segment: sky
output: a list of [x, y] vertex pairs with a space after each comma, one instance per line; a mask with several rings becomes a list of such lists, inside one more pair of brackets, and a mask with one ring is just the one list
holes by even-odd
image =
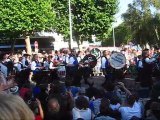
[[132, 3], [134, 1], [132, 0], [118, 0], [120, 1], [119, 6], [119, 12], [115, 15], [116, 21], [113, 25], [114, 27], [119, 25], [119, 24], [123, 22], [121, 16], [124, 12], [125, 13], [128, 8], [128, 4]]

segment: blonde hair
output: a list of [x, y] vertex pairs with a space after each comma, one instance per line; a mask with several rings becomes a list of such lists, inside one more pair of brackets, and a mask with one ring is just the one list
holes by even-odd
[[34, 116], [33, 112], [32, 112], [22, 99], [18, 96], [13, 95], [4, 93], [0, 93], [0, 120], [33, 120], [35, 119]]

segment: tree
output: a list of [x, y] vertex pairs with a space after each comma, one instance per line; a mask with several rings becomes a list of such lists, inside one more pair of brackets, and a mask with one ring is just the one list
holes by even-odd
[[[16, 38], [18, 36], [28, 36], [37, 31], [46, 30], [47, 30], [51, 29], [54, 23], [55, 14], [51, 6], [51, 1], [49, 0], [8, 0], [0, 0], [0, 33], [4, 33], [12, 40]], [[27, 47], [30, 48], [30, 45], [29, 47], [27, 43]], [[31, 54], [31, 51], [29, 51], [29, 54]], [[26, 42], [29, 43], [29, 42], [30, 41]]]
[[[91, 39], [91, 35], [96, 35], [96, 37], [100, 38], [104, 38], [108, 35], [111, 24], [114, 20], [114, 16], [113, 16], [116, 12], [117, 10], [118, 0], [71, 0], [72, 8], [73, 34], [79, 45], [80, 44], [84, 41], [83, 40]], [[59, 27], [56, 27], [56, 31], [57, 31], [63, 34], [68, 38], [69, 34], [68, 12], [68, 1], [64, 0], [58, 1], [60, 0], [53, 0], [54, 2], [53, 7], [56, 13], [56, 25]]]
[[131, 40], [133, 40], [142, 45], [144, 45], [148, 43], [151, 45], [156, 45], [159, 39], [159, 35], [158, 30], [160, 25], [158, 21], [159, 21], [157, 15], [152, 13], [152, 10], [150, 9], [151, 5], [153, 7], [155, 7], [155, 9], [159, 9], [156, 7], [160, 5], [156, 4], [159, 2], [156, 0], [134, 0], [133, 4], [129, 4], [127, 12], [123, 14], [124, 23], [128, 25], [130, 27], [130, 31], [132, 31], [131, 36]]
[[[122, 42], [124, 44], [126, 44], [130, 41], [132, 40], [131, 32], [129, 26], [124, 22], [122, 23], [117, 27], [114, 28], [115, 40], [115, 41], [116, 46], [121, 46]], [[103, 46], [113, 46], [113, 30], [105, 40], [103, 43]]]

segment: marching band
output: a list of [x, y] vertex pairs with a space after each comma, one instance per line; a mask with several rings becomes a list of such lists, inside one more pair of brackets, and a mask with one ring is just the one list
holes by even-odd
[[[59, 51], [55, 51], [55, 52], [51, 54], [47, 54], [43, 55], [35, 54], [33, 56], [26, 54], [22, 56], [17, 57], [10, 56], [7, 54], [3, 53], [0, 57], [0, 69], [1, 73], [3, 73], [6, 78], [13, 73], [19, 74], [24, 73], [26, 73], [23, 71], [29, 71], [33, 74], [29, 77], [32, 81], [32, 77], [37, 76], [35, 75], [41, 74], [49, 76], [52, 80], [57, 80], [63, 78], [69, 79], [73, 81], [77, 86], [80, 85], [80, 82], [83, 77], [85, 83], [88, 84], [88, 79], [93, 73], [94, 68], [96, 65], [98, 61], [100, 65], [99, 71], [103, 71], [102, 72], [105, 77], [106, 81], [109, 80], [113, 81], [119, 79], [118, 75], [124, 76], [126, 72], [128, 64], [134, 64], [137, 68], [138, 70], [140, 67], [141, 71], [139, 75], [138, 73], [138, 79], [145, 78], [145, 79], [139, 81], [141, 81], [142, 86], [151, 86], [152, 84], [152, 72], [155, 61], [159, 60], [159, 53], [153, 54], [153, 58], [150, 58], [149, 54], [149, 50], [144, 50], [143, 49], [141, 58], [140, 59], [140, 55], [134, 56], [129, 55], [128, 53], [124, 51], [120, 52], [112, 52], [105, 50], [102, 53], [104, 54], [99, 53], [100, 49], [96, 54], [97, 49], [92, 51], [81, 51], [75, 52], [77, 51], [73, 49], [71, 50], [64, 50], [66, 49]], [[41, 80], [37, 79], [41, 79], [46, 76], [42, 76], [35, 80], [36, 82]], [[30, 75], [29, 73], [27, 74]], [[42, 74], [45, 73], [47, 74]]]

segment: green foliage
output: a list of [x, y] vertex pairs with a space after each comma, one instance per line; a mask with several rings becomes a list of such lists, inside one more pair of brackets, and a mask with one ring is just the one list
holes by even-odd
[[[131, 40], [132, 40], [132, 38], [131, 34], [132, 34], [130, 29], [128, 25], [124, 23], [120, 24], [118, 27], [114, 28], [115, 40], [115, 42], [116, 46], [120, 46], [123, 44], [121, 43], [126, 44]], [[108, 39], [105, 39], [104, 43], [103, 41], [103, 46], [113, 46], [113, 31], [112, 31], [107, 38]]]
[[55, 15], [51, 6], [51, 4], [50, 0], [0, 0], [0, 33], [5, 33], [9, 35], [13, 35], [14, 36], [16, 34], [20, 35], [21, 34], [25, 35], [27, 34], [31, 34], [31, 33], [36, 31], [47, 30], [51, 29], [54, 23], [54, 19]]
[[[74, 35], [76, 40], [82, 42], [82, 41], [87, 39], [91, 39], [91, 35], [95, 34], [98, 37], [104, 38], [105, 37], [108, 35], [111, 24], [114, 20], [114, 19], [113, 15], [116, 13], [117, 9], [117, 4], [118, 4], [117, 0], [71, 0], [72, 13], [73, 29], [73, 35]], [[64, 35], [68, 38], [69, 34], [68, 6], [68, 0], [53, 0], [53, 7], [56, 13], [56, 30]]]
[[[160, 43], [159, 41], [159, 37], [160, 33], [158, 32], [159, 30], [160, 24], [158, 14], [159, 13], [153, 14], [151, 10], [151, 6], [154, 7], [152, 6], [156, 7], [157, 5], [158, 4], [153, 2], [159, 2], [155, 0], [134, 0], [133, 4], [129, 4], [127, 12], [122, 15], [124, 16], [122, 16], [124, 20], [125, 27], [129, 32], [130, 30], [130, 38], [128, 33], [127, 35], [126, 33], [125, 42], [129, 37], [131, 42], [131, 40], [132, 40], [137, 43], [143, 45], [144, 45], [147, 43], [149, 43], [151, 45], [155, 45]], [[122, 33], [125, 30], [121, 30]], [[157, 7], [156, 9], [158, 9]]]

